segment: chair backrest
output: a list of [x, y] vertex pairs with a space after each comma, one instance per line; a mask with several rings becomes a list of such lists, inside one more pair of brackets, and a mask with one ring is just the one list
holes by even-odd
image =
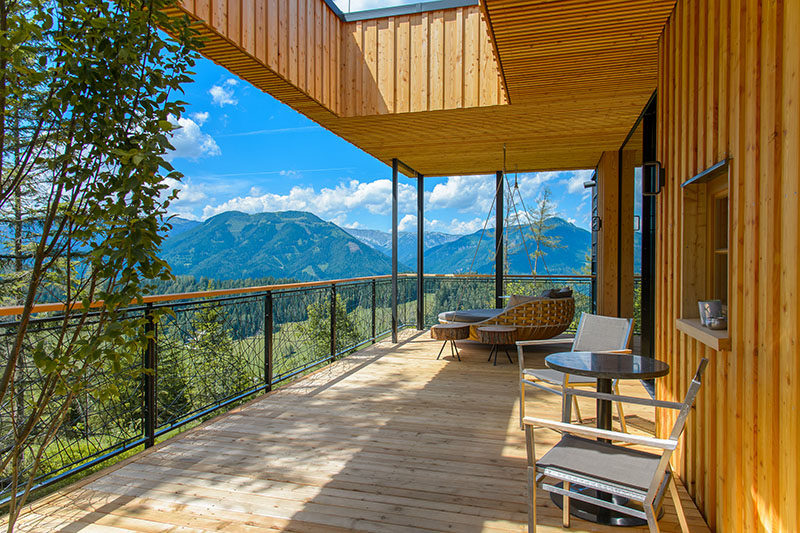
[[695, 375], [690, 385], [668, 439], [677, 441], [684, 429], [686, 421], [691, 410], [702, 382], [702, 378], [708, 363], [708, 359], [702, 358]]
[[[677, 443], [677, 442], [685, 427], [686, 421], [691, 410], [702, 382], [702, 378], [708, 363], [708, 359], [704, 358], [700, 362], [695, 375], [690, 385], [668, 439]], [[653, 499], [658, 490], [668, 467], [673, 450], [665, 450], [662, 454], [659, 464], [655, 471], [655, 475], [648, 491], [648, 496]]]
[[575, 336], [572, 351], [600, 351], [623, 350], [628, 348], [633, 327], [633, 319], [621, 318], [582, 313]]

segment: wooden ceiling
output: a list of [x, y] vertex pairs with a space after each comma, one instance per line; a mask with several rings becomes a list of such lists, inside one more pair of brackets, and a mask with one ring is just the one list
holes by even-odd
[[183, 0], [182, 11], [194, 18], [207, 43], [201, 53], [387, 164], [396, 157], [426, 176], [491, 173], [503, 169], [503, 145], [507, 146], [507, 171], [562, 170], [594, 167], [604, 150], [617, 150], [655, 89], [657, 68], [657, 39], [676, 0], [560, 0], [554, 1], [482, 0], [483, 4], [355, 22], [343, 22], [323, 0]]
[[644, 104], [654, 89], [657, 72], [657, 42], [664, 26], [677, 0], [482, 0], [482, 5], [490, 24], [497, 55], [501, 63], [507, 90], [512, 104], [534, 101], [544, 95], [570, 94], [578, 99], [597, 90], [612, 89], [612, 94], [640, 95]]

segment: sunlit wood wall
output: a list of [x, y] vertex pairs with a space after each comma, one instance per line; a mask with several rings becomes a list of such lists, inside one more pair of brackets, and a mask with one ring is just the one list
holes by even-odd
[[459, 8], [346, 23], [343, 31], [342, 42], [343, 68], [341, 93], [343, 100], [340, 112], [345, 116], [440, 110], [501, 104], [505, 101], [488, 30], [477, 5]]
[[[658, 91], [658, 156], [666, 168], [667, 186], [658, 198], [657, 295], [657, 356], [673, 365], [671, 375], [659, 381], [658, 394], [664, 398], [681, 398], [701, 356], [712, 361], [675, 466], [711, 526], [718, 531], [798, 531], [800, 487], [800, 354], [799, 275], [798, 260], [800, 212], [798, 157], [800, 153], [800, 2], [793, 0], [680, 0], [661, 37]], [[733, 350], [717, 353], [674, 327], [681, 311], [682, 199], [680, 183], [725, 157], [730, 157], [730, 249], [729, 326]], [[659, 419], [661, 434], [671, 426], [671, 418]]]
[[356, 116], [488, 106], [504, 103], [505, 99], [487, 27], [478, 5], [345, 23], [321, 0], [182, 0], [183, 10], [202, 23], [197, 26], [208, 41], [202, 53], [246, 80], [315, 119], [323, 109], [340, 116]]

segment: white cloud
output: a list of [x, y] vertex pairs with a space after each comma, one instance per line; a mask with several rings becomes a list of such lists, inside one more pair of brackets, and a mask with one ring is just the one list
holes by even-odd
[[415, 231], [417, 227], [417, 219], [416, 215], [406, 214], [401, 219], [398, 224], [398, 231]]
[[591, 178], [592, 172], [591, 170], [584, 170], [571, 173], [573, 175], [559, 183], [566, 186], [568, 193], [573, 194], [589, 195], [589, 189], [585, 189], [583, 185], [585, 181], [587, 181]]
[[[362, 182], [355, 180], [340, 184], [333, 188], [323, 188], [318, 191], [311, 187], [295, 186], [285, 195], [269, 193], [234, 198], [216, 206], [208, 205], [203, 209], [203, 217], [209, 217], [226, 211], [235, 210], [251, 213], [292, 210], [308, 211], [329, 220], [357, 209], [363, 208], [374, 214], [385, 214], [391, 211], [391, 181], [387, 179], [381, 179], [371, 182]], [[415, 188], [407, 184], [399, 184], [399, 198], [401, 212], [414, 211], [416, 196]]]
[[195, 185], [190, 178], [185, 178], [181, 181], [170, 178], [165, 178], [163, 182], [169, 187], [161, 194], [164, 198], [172, 193], [173, 190], [177, 190], [177, 198], [170, 203], [169, 209], [169, 213], [194, 220], [201, 218], [194, 214], [195, 208], [200, 207], [201, 203], [207, 200], [207, 195], [202, 185], [200, 186]]
[[235, 105], [239, 102], [234, 96], [234, 87], [238, 84], [237, 80], [231, 78], [228, 79], [220, 85], [213, 85], [209, 91], [208, 91], [212, 98], [213, 103], [221, 107], [228, 105]]
[[190, 115], [191, 119], [194, 120], [197, 124], [201, 126], [207, 121], [209, 117], [209, 113], [207, 112], [195, 112]]
[[329, 221], [342, 228], [349, 229], [358, 229], [363, 227], [362, 224], [356, 221], [352, 222], [347, 222], [347, 214], [340, 214]]
[[[470, 234], [482, 229], [485, 220], [477, 217], [470, 220], [459, 220], [454, 218], [449, 222], [442, 221], [434, 219], [429, 221], [426, 218], [426, 224], [425, 229], [428, 230], [461, 235]], [[493, 227], [493, 223], [486, 227]]]
[[170, 116], [169, 121], [180, 127], [173, 131], [170, 136], [170, 142], [174, 148], [174, 150], [166, 154], [165, 158], [169, 161], [179, 158], [183, 158], [195, 160], [204, 157], [217, 156], [222, 153], [214, 138], [202, 131], [199, 123], [191, 118], [183, 117], [176, 120], [174, 116]]
[[496, 183], [494, 177], [482, 175], [483, 176], [450, 176], [446, 182], [437, 184], [428, 195], [427, 201], [429, 209], [456, 209], [462, 212], [488, 212], [495, 194]]

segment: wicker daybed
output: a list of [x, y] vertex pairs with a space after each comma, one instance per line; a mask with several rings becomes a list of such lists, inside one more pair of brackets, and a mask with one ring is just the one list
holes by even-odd
[[517, 328], [517, 340], [539, 340], [552, 338], [562, 333], [569, 327], [573, 320], [575, 306], [574, 297], [564, 298], [539, 298], [502, 309], [481, 309], [462, 311], [452, 311], [440, 313], [438, 319], [440, 323], [462, 322], [470, 324], [470, 340], [478, 341], [477, 328], [482, 326], [493, 325], [502, 325], [513, 326]]

